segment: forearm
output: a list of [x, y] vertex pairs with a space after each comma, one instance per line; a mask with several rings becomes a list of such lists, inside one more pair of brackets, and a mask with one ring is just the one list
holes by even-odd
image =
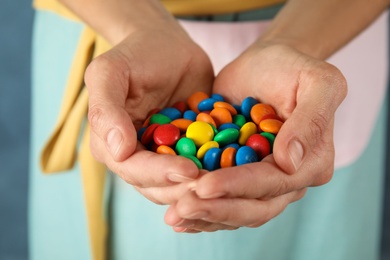
[[104, 37], [112, 44], [116, 44], [125, 38], [126, 36], [139, 29], [152, 29], [160, 25], [165, 26], [168, 24], [174, 26], [178, 26], [175, 20], [165, 9], [158, 0], [58, 0], [75, 13], [78, 17]]
[[364, 29], [388, 7], [390, 0], [384, 0], [290, 0], [273, 21], [269, 29], [258, 41], [259, 44], [269, 43], [284, 44], [294, 47], [304, 53], [320, 59], [325, 59], [331, 55]]

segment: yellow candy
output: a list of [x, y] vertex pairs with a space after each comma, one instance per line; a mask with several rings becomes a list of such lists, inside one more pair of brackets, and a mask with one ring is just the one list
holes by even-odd
[[257, 133], [257, 127], [255, 123], [251, 122], [246, 122], [241, 128], [239, 134], [238, 143], [241, 145], [245, 145], [248, 138], [252, 135], [256, 133]]
[[207, 151], [212, 148], [219, 148], [219, 146], [218, 142], [214, 141], [210, 141], [205, 143], [198, 149], [196, 157], [197, 156], [198, 159], [202, 159]]
[[210, 124], [201, 121], [197, 121], [192, 123], [188, 126], [186, 133], [186, 137], [192, 139], [197, 147], [199, 147], [209, 141], [212, 141], [214, 137], [214, 131]]

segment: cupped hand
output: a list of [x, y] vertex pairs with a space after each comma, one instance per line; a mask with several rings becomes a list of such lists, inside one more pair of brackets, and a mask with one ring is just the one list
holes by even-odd
[[195, 179], [199, 172], [196, 166], [189, 160], [179, 156], [161, 155], [145, 150], [143, 146], [137, 142], [137, 131], [141, 126], [150, 110], [157, 107], [161, 108], [172, 104], [177, 101], [184, 100], [196, 91], [210, 92], [214, 76], [211, 64], [208, 57], [199, 46], [194, 43], [178, 24], [162, 24], [133, 32], [117, 45], [91, 62], [85, 74], [85, 80], [89, 93], [89, 108], [88, 117], [91, 127], [91, 152], [97, 160], [107, 165], [109, 169], [134, 186], [152, 201], [162, 204], [170, 203], [185, 190], [184, 186], [175, 184]]
[[338, 69], [323, 61], [315, 59], [287, 46], [281, 45], [264, 45], [258, 44], [252, 46], [238, 58], [227, 66], [216, 78], [213, 91], [224, 94], [231, 102], [240, 103], [246, 96], [252, 96], [261, 102], [272, 105], [276, 110], [278, 115], [285, 121], [275, 140], [273, 154], [266, 157], [261, 162], [217, 170], [203, 175], [191, 184], [192, 191], [187, 192], [178, 202], [171, 205], [166, 214], [165, 221], [177, 231], [194, 232], [227, 229], [235, 229], [242, 226], [257, 227], [265, 223], [279, 214], [291, 203], [303, 197], [307, 187], [322, 185], [328, 182], [333, 175], [335, 154], [333, 142], [333, 128], [335, 111], [347, 94], [346, 81]]

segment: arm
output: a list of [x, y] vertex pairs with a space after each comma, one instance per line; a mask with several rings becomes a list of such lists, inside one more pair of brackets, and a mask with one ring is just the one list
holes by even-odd
[[328, 57], [366, 28], [370, 24], [389, 6], [390, 1], [386, 0], [375, 0], [371, 1], [361, 0], [321, 0], [317, 1], [303, 0], [290, 0], [275, 18], [267, 32], [258, 41], [259, 44], [267, 43], [272, 44], [284, 44], [292, 47], [315, 58], [324, 59]]
[[232, 168], [221, 169], [204, 175], [191, 184], [194, 191], [187, 194], [167, 211], [165, 219], [176, 231], [195, 232], [237, 228], [242, 226], [257, 227], [265, 223], [279, 214], [291, 203], [303, 197], [307, 187], [322, 185], [328, 182], [332, 177], [334, 169], [334, 158], [333, 129], [335, 112], [347, 94], [347, 84], [342, 74], [337, 68], [323, 60], [331, 55], [368, 26], [388, 5], [388, 1], [332, 0], [290, 0], [273, 21], [267, 32], [235, 60], [225, 67], [217, 77], [214, 86], [214, 91], [228, 96], [231, 101], [238, 103], [249, 95], [261, 101], [272, 105], [285, 120], [284, 124], [275, 141], [273, 154], [267, 157], [260, 162]]
[[171, 15], [164, 10], [159, 1], [149, 0], [119, 0], [115, 1], [91, 0], [62, 0], [78, 17], [111, 43], [113, 47], [107, 52], [92, 60], [85, 73], [85, 81], [89, 95], [88, 117], [91, 128], [91, 152], [97, 160], [107, 165], [111, 170], [137, 189], [147, 198], [159, 204], [165, 204], [174, 201], [176, 195], [187, 191], [177, 184], [198, 177], [198, 168], [189, 160], [178, 156], [160, 155], [146, 150], [137, 141], [137, 132], [151, 109], [171, 105], [177, 101], [183, 100], [196, 91], [210, 92], [214, 76], [210, 61], [202, 49], [194, 43]]

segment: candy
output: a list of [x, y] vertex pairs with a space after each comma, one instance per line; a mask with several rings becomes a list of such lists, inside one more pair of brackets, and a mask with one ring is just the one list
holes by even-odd
[[273, 108], [270, 105], [266, 104], [258, 103], [253, 106], [250, 111], [250, 115], [254, 123], [258, 125], [264, 116], [271, 114], [275, 114], [275, 112]]
[[210, 96], [202, 92], [196, 92], [188, 98], [187, 102], [179, 101], [169, 107], [152, 109], [148, 114], [142, 128], [137, 131], [137, 139], [149, 150], [161, 154], [178, 155], [192, 160], [199, 169], [204, 169], [211, 171], [221, 168], [232, 167], [260, 161], [269, 154], [273, 152], [273, 145], [277, 134], [283, 125], [283, 121], [276, 113], [272, 106], [262, 103], [251, 97], [245, 98], [240, 105], [227, 103], [223, 96], [215, 93]]
[[278, 133], [283, 124], [284, 123], [276, 119], [265, 119], [260, 122], [259, 127], [262, 131], [271, 133], [276, 134]]
[[212, 148], [219, 148], [219, 143], [215, 141], [209, 141], [202, 145], [198, 150], [196, 156], [199, 159], [203, 159], [204, 156], [206, 152]]
[[220, 165], [222, 169], [223, 168], [235, 166], [236, 162], [235, 163], [235, 158], [237, 150], [235, 148], [231, 147], [226, 147], [228, 148], [224, 149], [221, 155]]
[[208, 98], [206, 99], [205, 99], [199, 102], [198, 106], [198, 110], [201, 111], [211, 111], [214, 107], [214, 103], [215, 103], [218, 101], [212, 98]]
[[201, 101], [210, 97], [205, 93], [203, 92], [195, 92], [187, 99], [188, 107], [189, 105], [190, 109], [197, 113], [199, 113], [198, 106]]
[[183, 137], [179, 139], [179, 140], [176, 144], [175, 151], [180, 155], [188, 155], [195, 156], [197, 151], [196, 146], [193, 140], [190, 139], [185, 137]]
[[270, 154], [270, 144], [267, 138], [259, 134], [252, 134], [248, 139], [246, 143], [246, 145], [252, 148], [256, 153], [259, 159], [263, 159], [265, 157]]
[[150, 120], [149, 119], [150, 124], [152, 124], [156, 123], [161, 125], [164, 124], [170, 123], [172, 121], [168, 116], [161, 114], [158, 113], [156, 114], [151, 115]]
[[202, 112], [198, 114], [196, 118], [196, 121], [200, 121], [208, 123], [214, 126], [215, 127], [216, 127], [216, 123], [212, 116], [209, 114]]
[[244, 99], [241, 105], [241, 113], [247, 118], [251, 117], [250, 116], [250, 112], [252, 108], [255, 104], [260, 103], [257, 100], [252, 97], [248, 97]]
[[192, 121], [196, 121], [197, 113], [191, 110], [186, 110], [183, 114], [183, 118], [186, 119], [188, 119]]
[[203, 165], [206, 170], [212, 171], [217, 169], [220, 168], [220, 162], [222, 151], [221, 149], [217, 148], [210, 148], [205, 154], [203, 160]]
[[181, 131], [179, 132], [185, 133], [188, 127], [193, 121], [192, 121], [188, 119], [183, 118], [179, 118], [179, 119], [174, 120], [170, 122], [170, 124], [174, 125]]
[[240, 129], [246, 122], [245, 116], [242, 115], [242, 114], [238, 114], [234, 116], [233, 117], [233, 123], [237, 125]]
[[215, 134], [214, 140], [220, 144], [222, 146], [224, 146], [228, 144], [236, 142], [238, 138], [240, 131], [234, 128], [229, 128], [219, 132], [216, 136]]
[[232, 116], [237, 115], [237, 111], [233, 106], [226, 102], [220, 101], [214, 103], [214, 108], [224, 108], [228, 110]]
[[197, 147], [199, 147], [205, 143], [212, 140], [214, 136], [214, 132], [213, 128], [209, 124], [205, 122], [198, 121], [190, 124], [186, 132], [186, 137], [192, 139]]
[[180, 130], [175, 126], [171, 124], [162, 124], [164, 125], [159, 125], [155, 130], [153, 134], [153, 139], [155, 143], [155, 144], [160, 145], [172, 146], [173, 145], [179, 140], [180, 134]]
[[225, 123], [231, 123], [232, 121], [232, 116], [229, 110], [225, 108], [224, 108], [216, 107], [218, 108], [214, 108], [210, 113], [210, 115], [214, 120], [215, 122], [217, 127]]
[[247, 146], [243, 146], [239, 148], [236, 154], [236, 165], [241, 165], [249, 163], [257, 162], [259, 160], [257, 155], [256, 153], [251, 147]]
[[239, 136], [238, 143], [241, 145], [245, 145], [246, 142], [249, 137], [254, 134], [257, 133], [257, 125], [252, 122], [246, 122], [241, 128], [239, 132]]
[[141, 142], [143, 145], [147, 145], [151, 143], [153, 139], [153, 134], [155, 130], [160, 125], [156, 123], [148, 126], [144, 132], [141, 137]]
[[275, 135], [271, 133], [266, 132], [263, 132], [259, 134], [261, 135], [267, 138], [267, 139], [270, 144], [270, 153], [274, 152], [273, 151], [273, 147], [275, 138]]
[[176, 155], [176, 152], [170, 147], [165, 145], [161, 145], [157, 147], [156, 152], [156, 153], [161, 154], [167, 154]]
[[173, 107], [167, 107], [158, 112], [158, 114], [161, 114], [166, 116], [172, 120], [170, 121], [181, 118], [182, 113], [177, 109]]

